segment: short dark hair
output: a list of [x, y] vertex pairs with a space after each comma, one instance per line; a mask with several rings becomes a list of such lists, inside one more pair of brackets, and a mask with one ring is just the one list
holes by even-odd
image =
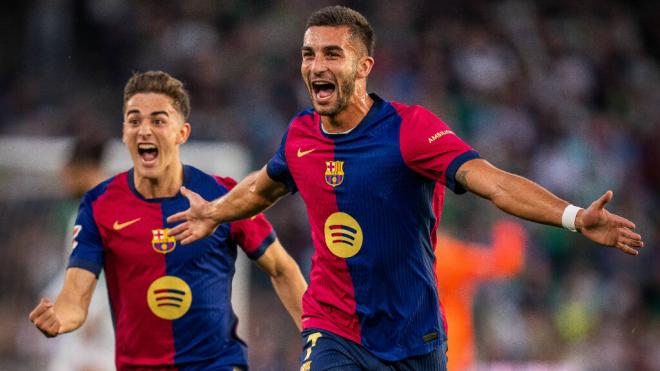
[[367, 20], [363, 15], [356, 11], [347, 7], [336, 5], [338, 6], [329, 6], [321, 9], [313, 13], [307, 20], [306, 29], [315, 26], [348, 26], [351, 33], [351, 37], [357, 37], [365, 47], [368, 55], [372, 56], [375, 42], [375, 37], [373, 29]]
[[128, 81], [124, 89], [124, 110], [129, 99], [139, 93], [157, 93], [165, 95], [172, 98], [174, 108], [178, 110], [184, 117], [187, 121], [190, 113], [190, 100], [189, 95], [182, 82], [163, 71], [146, 71], [148, 72], [135, 73]]

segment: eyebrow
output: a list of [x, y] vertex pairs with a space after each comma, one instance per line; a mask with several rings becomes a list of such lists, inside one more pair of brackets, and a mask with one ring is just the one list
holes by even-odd
[[[326, 53], [331, 52], [339, 52], [343, 53], [345, 51], [344, 50], [341, 46], [337, 45], [327, 45], [329, 46], [325, 46], [321, 49]], [[312, 51], [313, 53], [313, 48], [310, 46], [303, 46], [301, 49], [302, 52], [307, 51]]]
[[335, 45], [329, 45], [331, 46], [327, 46], [323, 47], [323, 51], [327, 53], [328, 52], [339, 52], [343, 53], [344, 51], [344, 50], [341, 46]]
[[[151, 113], [150, 116], [156, 116], [162, 114], [168, 117], [169, 117], [169, 114], [165, 111], [155, 111]], [[140, 111], [136, 109], [133, 109], [126, 112], [126, 116], [133, 114], [140, 114]]]

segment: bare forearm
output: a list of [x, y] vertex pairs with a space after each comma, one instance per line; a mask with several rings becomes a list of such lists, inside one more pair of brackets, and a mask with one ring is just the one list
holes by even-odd
[[302, 314], [302, 297], [307, 288], [307, 284], [304, 279], [301, 272], [296, 265], [295, 269], [290, 269], [277, 276], [272, 276], [271, 279], [272, 284], [278, 296], [297, 326], [298, 330], [302, 330], [301, 320]]
[[254, 181], [251, 176], [241, 182], [228, 194], [220, 198], [215, 200], [209, 204], [209, 209], [210, 217], [219, 224], [247, 218], [255, 215], [271, 206], [273, 202], [254, 191]]
[[[642, 248], [644, 244], [640, 235], [634, 232], [635, 224], [621, 216], [608, 212], [605, 208], [605, 204], [611, 200], [613, 193], [608, 191], [595, 201], [586, 209], [567, 208], [568, 203], [537, 184], [525, 178], [502, 171], [482, 159], [473, 159], [462, 164], [457, 171], [455, 178], [457, 182], [472, 192], [493, 202], [497, 207], [510, 214], [532, 221], [557, 226], [563, 226], [570, 230], [578, 231], [591, 240], [602, 245], [617, 248], [628, 254], [638, 255], [637, 249]], [[563, 218], [567, 219], [562, 223]]]
[[65, 333], [75, 330], [81, 326], [86, 319], [88, 310], [97, 281], [95, 276], [91, 272], [78, 268], [71, 268], [67, 270], [64, 287], [55, 302], [53, 309], [60, 322], [60, 328], [59, 333]]
[[271, 281], [276, 292], [281, 301], [293, 319], [299, 330], [301, 330], [302, 302], [302, 297], [307, 288], [307, 284], [303, 276], [299, 267], [294, 260], [284, 249], [280, 242], [276, 239], [266, 250], [264, 254], [257, 260], [257, 265], [271, 277]]
[[456, 180], [470, 191], [493, 202], [500, 209], [510, 214], [529, 220], [540, 223], [557, 226], [561, 226], [561, 216], [568, 203], [534, 182], [523, 177], [500, 170], [483, 160], [475, 160], [464, 164], [456, 174]]
[[208, 216], [213, 220], [219, 224], [236, 220], [244, 219], [255, 215], [265, 210], [271, 206], [280, 198], [287, 193], [286, 187], [271, 180], [268, 176], [265, 168], [249, 175], [239, 183], [226, 195], [210, 203], [208, 207]]
[[511, 176], [491, 199], [496, 206], [507, 213], [532, 221], [555, 226], [561, 227], [561, 221], [562, 213], [568, 203], [534, 182], [519, 176], [511, 174]]

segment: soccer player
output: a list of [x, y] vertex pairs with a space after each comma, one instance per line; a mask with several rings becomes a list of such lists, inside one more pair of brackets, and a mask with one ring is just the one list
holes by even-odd
[[500, 221], [493, 226], [491, 247], [459, 240], [442, 233], [438, 234], [436, 256], [436, 268], [440, 275], [437, 280], [438, 290], [441, 299], [443, 312], [449, 325], [448, 338], [447, 365], [449, 370], [472, 370], [475, 365], [475, 350], [474, 329], [472, 315], [475, 294], [480, 283], [486, 281], [514, 276], [522, 270], [524, 263], [524, 256], [526, 240], [526, 234], [521, 224], [511, 221]]
[[234, 370], [247, 368], [245, 345], [236, 335], [237, 319], [230, 304], [231, 286], [238, 246], [268, 274], [279, 297], [300, 329], [301, 297], [307, 286], [298, 266], [279, 243], [269, 222], [260, 214], [246, 220], [219, 225], [210, 236], [186, 246], [179, 245], [169, 233], [172, 224], [166, 222], [167, 217], [188, 207], [188, 200], [178, 192], [183, 185], [210, 199], [224, 195], [236, 184], [232, 179], [208, 175], [194, 167], [182, 164], [179, 155], [180, 147], [189, 137], [191, 126], [187, 121], [190, 109], [188, 94], [180, 81], [162, 71], [134, 74], [125, 86], [123, 140], [131, 156], [134, 167], [105, 181], [86, 193], [80, 207], [74, 230], [73, 247], [63, 288], [54, 303], [44, 298], [29, 315], [30, 320], [47, 336], [55, 336], [78, 329], [85, 321], [90, 300], [99, 274], [104, 269], [115, 329], [116, 365], [119, 370], [141, 368], [166, 368], [184, 370]]
[[298, 191], [306, 204], [315, 249], [309, 287], [303, 298], [303, 339], [306, 345], [301, 356], [302, 369], [380, 370], [389, 369], [442, 370], [446, 368], [446, 332], [436, 289], [434, 247], [445, 187], [457, 193], [468, 190], [489, 200], [506, 212], [529, 220], [576, 230], [595, 242], [633, 254], [643, 245], [631, 222], [603, 209], [613, 193], [607, 192], [587, 209], [578, 209], [533, 182], [494, 167], [460, 139], [439, 119], [425, 108], [388, 101], [375, 94], [367, 94], [367, 79], [373, 67], [373, 30], [361, 14], [345, 7], [335, 6], [321, 9], [310, 16], [303, 38], [301, 72], [314, 108], [295, 115], [282, 139], [280, 149], [263, 169], [243, 180], [228, 194], [209, 203], [185, 187], [181, 192], [190, 199], [191, 208], [168, 218], [169, 222], [182, 221], [169, 234], [186, 244], [207, 236], [221, 223], [249, 217], [269, 207], [286, 194]]

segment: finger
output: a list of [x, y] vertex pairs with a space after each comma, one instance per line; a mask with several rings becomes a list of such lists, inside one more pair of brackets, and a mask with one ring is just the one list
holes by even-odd
[[183, 240], [191, 235], [191, 231], [188, 229], [187, 229], [176, 235], [170, 235], [170, 236], [175, 238], [179, 243], [184, 244], [183, 241]]
[[189, 228], [190, 223], [188, 222], [184, 222], [174, 227], [168, 231], [168, 235], [175, 238], [175, 239], [180, 240], [182, 239], [182, 233], [186, 232]]
[[167, 220], [168, 223], [175, 223], [181, 221], [183, 221], [187, 219], [187, 213], [189, 212], [189, 208], [188, 210], [182, 211], [174, 214], [168, 217]]
[[46, 311], [54, 305], [47, 299], [46, 298], [42, 298], [39, 303], [35, 308], [29, 315], [30, 320], [34, 322], [35, 319], [39, 317]]
[[[184, 232], [181, 237], [182, 239], [182, 244], [186, 245], [191, 243], [197, 240], [197, 238], [194, 238], [193, 235], [193, 233], [189, 230], [185, 232]], [[192, 236], [193, 238], [192, 239], [190, 239]]]
[[595, 201], [594, 201], [592, 205], [598, 209], [603, 209], [606, 203], [607, 203], [611, 200], [613, 196], [613, 192], [609, 189], [608, 191]]
[[46, 324], [40, 324], [37, 328], [43, 335], [49, 338], [57, 336], [59, 333], [59, 322], [50, 322]]
[[639, 248], [643, 247], [643, 243], [641, 240], [637, 240], [629, 238], [624, 236], [620, 236], [618, 240], [618, 242], [620, 242], [624, 244], [633, 248], [639, 249]]
[[46, 309], [43, 304], [39, 303], [30, 313], [29, 316], [30, 322], [31, 320], [34, 324], [35, 321]]
[[641, 242], [641, 235], [638, 234], [627, 228], [620, 228], [620, 235], [625, 237], [629, 239]]
[[197, 193], [191, 190], [190, 190], [184, 186], [182, 186], [181, 189], [180, 188], [182, 194], [188, 199], [190, 203], [197, 200], [198, 199], [202, 197], [197, 194]]
[[35, 318], [33, 322], [36, 327], [40, 329], [46, 329], [48, 325], [54, 317], [53, 313], [49, 312], [46, 312], [39, 316], [39, 317]]
[[35, 316], [35, 321], [40, 321], [41, 323], [42, 324], [46, 322], [51, 318], [54, 316], [54, 309], [52, 305], [44, 305], [45, 309], [45, 310], [41, 312], [38, 316]]
[[37, 317], [38, 318], [31, 319], [33, 324], [39, 329], [42, 329], [47, 318]]
[[57, 333], [59, 329], [59, 321], [57, 317], [56, 316], [51, 316], [46, 322], [45, 320], [45, 324], [42, 328], [51, 334]]
[[625, 227], [631, 230], [635, 230], [636, 229], [636, 225], [631, 221], [618, 215], [609, 213], [611, 216], [613, 221], [617, 224], [623, 227]]
[[635, 256], [639, 254], [639, 252], [638, 251], [623, 243], [619, 242], [617, 242], [616, 247], [626, 253], [630, 255], [634, 255]]
[[38, 328], [45, 336], [49, 337], [53, 337], [57, 335], [59, 331], [59, 322], [55, 320], [49, 322], [45, 325]]
[[195, 236], [191, 233], [186, 238], [181, 241], [183, 245], [185, 245], [189, 244], [198, 240], [199, 238]]

